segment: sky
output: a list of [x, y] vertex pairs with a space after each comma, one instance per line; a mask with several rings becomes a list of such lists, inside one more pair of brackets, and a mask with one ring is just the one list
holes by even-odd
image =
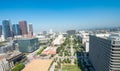
[[77, 29], [75, 30], [82, 29], [96, 28], [109, 27], [116, 27], [120, 26], [120, 0], [0, 0], [0, 24], [2, 24], [2, 20], [9, 19], [10, 19], [12, 24], [18, 24], [18, 22], [22, 20], [26, 20], [28, 24], [31, 23], [33, 24], [34, 32], [49, 31], [47, 30], [51, 29], [54, 31], [65, 31], [71, 29]]

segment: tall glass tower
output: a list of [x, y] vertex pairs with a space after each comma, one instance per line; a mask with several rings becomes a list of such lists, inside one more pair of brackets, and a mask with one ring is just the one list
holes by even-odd
[[11, 33], [10, 26], [10, 21], [8, 20], [3, 20], [2, 22], [4, 35], [5, 39], [8, 39], [6, 38], [11, 37]]
[[12, 26], [13, 34], [16, 35], [21, 35], [20, 27], [19, 24], [13, 24]]
[[2, 34], [2, 25], [0, 25], [0, 37]]
[[28, 34], [27, 21], [19, 21], [19, 23], [22, 35], [27, 35]]

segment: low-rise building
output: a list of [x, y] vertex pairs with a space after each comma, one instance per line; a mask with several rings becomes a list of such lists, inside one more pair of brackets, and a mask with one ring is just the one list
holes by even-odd
[[44, 43], [49, 42], [47, 41], [51, 39], [49, 38], [44, 35], [38, 35], [35, 37], [39, 39], [38, 40], [41, 42], [39, 43]]
[[89, 33], [84, 31], [81, 31], [79, 35], [78, 34], [78, 39], [82, 41], [83, 46], [86, 52], [89, 52]]
[[5, 53], [15, 50], [15, 45], [13, 41], [9, 42], [7, 42], [1, 43], [4, 45], [1, 45], [0, 49], [0, 53]]
[[6, 60], [5, 55], [0, 55], [0, 71], [8, 71], [14, 66], [13, 62], [10, 62]]
[[66, 37], [69, 35], [66, 33], [62, 33], [63, 36]]
[[18, 40], [17, 40], [20, 53], [21, 52], [32, 52], [38, 49], [39, 45], [38, 44], [38, 38], [23, 38]]
[[64, 36], [62, 35], [58, 35], [58, 37], [51, 43], [54, 45], [58, 45], [58, 46], [62, 44], [64, 41]]
[[26, 58], [25, 54], [18, 51], [14, 51], [9, 53], [6, 55], [6, 60], [9, 62], [13, 62], [15, 65], [15, 63], [20, 61], [24, 59], [26, 59]]
[[5, 39], [4, 35], [1, 35], [0, 38], [0, 42], [6, 41], [5, 40]]
[[44, 50], [43, 50], [42, 54], [46, 54], [47, 55], [51, 54], [52, 55], [56, 54], [56, 47], [48, 47]]

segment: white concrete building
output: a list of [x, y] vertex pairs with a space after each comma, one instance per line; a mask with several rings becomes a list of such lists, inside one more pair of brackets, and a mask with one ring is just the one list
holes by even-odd
[[47, 41], [51, 39], [49, 38], [44, 35], [36, 35], [38, 36], [34, 36], [37, 38], [38, 38], [38, 40], [42, 43], [44, 43], [49, 42]]
[[9, 42], [4, 43], [4, 45], [2, 46], [0, 46], [0, 53], [5, 53], [10, 52], [14, 50], [15, 50], [15, 46], [13, 41]]
[[79, 33], [80, 33], [78, 37], [79, 37], [80, 41], [81, 40], [86, 52], [89, 52], [89, 33], [84, 31], [80, 31]]
[[0, 39], [0, 43], [1, 42], [5, 41], [5, 39], [4, 35], [1, 35]]
[[88, 52], [89, 52], [89, 42], [86, 42], [85, 45], [85, 51]]
[[15, 35], [14, 38], [15, 39], [17, 39], [15, 40], [23, 38], [22, 35]]
[[105, 34], [101, 33], [99, 34], [95, 34], [95, 36], [105, 38], [109, 37], [111, 35], [108, 33], [103, 33]]
[[63, 35], [58, 35], [58, 37], [52, 42], [54, 46], [55, 45], [60, 45], [64, 42], [64, 38]]
[[4, 55], [0, 55], [0, 71], [8, 71], [14, 66], [13, 62], [8, 62], [5, 57]]
[[94, 36], [90, 36], [90, 45], [89, 58], [95, 70], [96, 71], [120, 71], [120, 33], [118, 34], [113, 34], [108, 37], [104, 36], [106, 37], [100, 36], [102, 37], [98, 36], [100, 37], [93, 35]]
[[[79, 36], [80, 38], [81, 41], [82, 39], [82, 43], [85, 48], [85, 51], [88, 52], [89, 52], [89, 35], [91, 35], [87, 32], [83, 31], [81, 31]], [[96, 36], [98, 37], [102, 37], [105, 38], [109, 37], [110, 34], [108, 33], [102, 33], [98, 34], [91, 34]]]

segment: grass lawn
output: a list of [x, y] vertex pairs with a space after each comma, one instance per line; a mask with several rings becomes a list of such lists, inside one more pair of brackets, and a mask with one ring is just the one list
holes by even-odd
[[62, 71], [83, 71], [76, 65], [63, 65], [62, 67]]

